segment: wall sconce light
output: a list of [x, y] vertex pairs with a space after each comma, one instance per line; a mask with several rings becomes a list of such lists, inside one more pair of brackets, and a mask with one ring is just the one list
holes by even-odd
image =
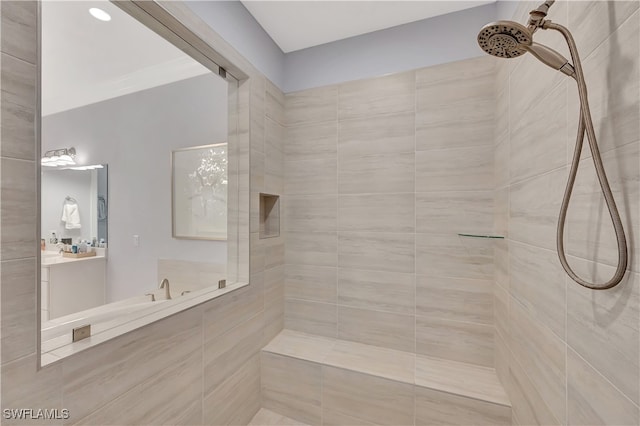
[[71, 147], [72, 148], [66, 148], [47, 151], [44, 155], [41, 160], [41, 165], [47, 167], [72, 166], [76, 164], [75, 159], [76, 152], [75, 148]]

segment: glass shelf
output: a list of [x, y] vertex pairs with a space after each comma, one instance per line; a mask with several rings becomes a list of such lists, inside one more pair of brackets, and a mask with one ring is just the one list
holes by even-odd
[[458, 233], [458, 236], [464, 237], [475, 238], [496, 239], [502, 239], [506, 238], [504, 236], [494, 235], [480, 234], [462, 233]]

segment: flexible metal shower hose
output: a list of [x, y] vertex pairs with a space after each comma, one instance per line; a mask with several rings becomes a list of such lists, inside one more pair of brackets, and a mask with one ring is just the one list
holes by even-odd
[[[575, 71], [575, 78], [578, 88], [580, 103], [580, 116], [575, 149], [561, 208], [557, 228], [557, 249], [560, 261], [565, 271], [575, 282], [589, 289], [602, 290], [611, 288], [620, 283], [625, 274], [628, 262], [628, 254], [624, 229], [605, 171], [598, 146], [588, 103], [587, 89], [576, 45], [572, 35], [567, 28], [550, 21], [544, 21], [543, 29], [551, 29], [559, 31], [564, 37], [568, 44]], [[579, 165], [585, 132], [587, 137], [595, 169], [599, 182], [614, 228], [617, 241], [618, 257], [618, 264], [614, 276], [602, 285], [588, 282], [579, 277], [572, 269], [567, 260], [564, 245], [564, 230], [567, 212]]]

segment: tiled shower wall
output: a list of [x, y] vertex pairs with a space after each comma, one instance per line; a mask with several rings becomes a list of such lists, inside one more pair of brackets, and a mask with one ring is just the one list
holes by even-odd
[[495, 58], [484, 57], [382, 77], [286, 94], [285, 193], [286, 244], [285, 287], [285, 328], [406, 351], [489, 366], [493, 366], [493, 264], [491, 240], [458, 237], [458, 233], [492, 234], [493, 230], [493, 152]]
[[[0, 138], [1, 169], [0, 184], [1, 398], [1, 409], [69, 409], [71, 418], [64, 421], [42, 420], [41, 424], [235, 424], [246, 424], [261, 406], [259, 349], [282, 329], [284, 317], [283, 248], [283, 237], [269, 240], [268, 244], [257, 238], [257, 204], [251, 204], [251, 285], [37, 370], [36, 271], [37, 164], [34, 124], [36, 111], [36, 3], [31, 1], [1, 1], [0, 6], [1, 25], [0, 36]], [[205, 24], [177, 2], [164, 5], [204, 39], [252, 76], [239, 89], [241, 123], [249, 123], [240, 127], [241, 154], [248, 155], [251, 146], [251, 169], [240, 169], [241, 176], [251, 175], [252, 190], [279, 193], [283, 176], [279, 165], [282, 139], [272, 136], [282, 127], [283, 94], [253, 68]], [[263, 168], [265, 152], [268, 169]], [[13, 423], [3, 418], [2, 424]]]
[[[497, 68], [496, 141], [495, 150], [496, 184], [495, 199], [497, 230], [508, 234], [508, 240], [496, 247], [495, 313], [496, 317], [496, 367], [513, 403], [513, 419], [516, 424], [600, 424], [635, 425], [639, 424], [640, 380], [640, 264], [639, 260], [640, 214], [640, 14], [637, 1], [593, 2], [555, 2], [549, 18], [570, 28], [578, 44], [588, 85], [590, 104], [605, 166], [627, 233], [631, 257], [630, 270], [622, 284], [611, 290], [595, 291], [582, 288], [566, 276], [558, 260], [555, 239], [557, 218], [572, 156], [578, 117], [578, 98], [574, 81], [540, 63], [530, 55], [499, 63]], [[570, 263], [581, 277], [602, 282], [611, 277], [618, 259], [612, 225], [597, 182], [590, 154], [585, 147], [569, 211], [565, 241]], [[535, 40], [567, 53], [561, 35], [539, 30]], [[516, 19], [522, 23], [535, 3], [527, 2], [520, 7]]]

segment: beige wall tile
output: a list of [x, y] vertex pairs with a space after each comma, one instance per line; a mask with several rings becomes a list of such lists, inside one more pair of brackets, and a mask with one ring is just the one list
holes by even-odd
[[494, 230], [496, 235], [504, 236], [508, 236], [509, 207], [509, 189], [505, 187], [494, 191], [493, 202], [493, 210]]
[[[564, 74], [558, 72], [543, 64], [531, 55], [524, 55], [513, 63], [510, 75], [509, 105], [510, 117], [521, 117], [526, 114], [528, 109], [541, 102], [548, 92], [558, 85], [566, 81]], [[557, 42], [546, 44], [541, 38], [546, 36], [547, 40], [552, 35], [549, 33], [538, 32], [537, 42], [544, 44], [555, 49], [551, 44], [557, 45]], [[563, 2], [558, 2], [557, 6], [561, 6]], [[557, 9], [554, 13], [557, 17]], [[553, 34], [554, 38], [557, 36]]]
[[416, 152], [416, 192], [443, 191], [458, 191], [493, 190], [494, 185], [493, 152], [486, 147], [473, 147], [467, 148], [444, 149]]
[[492, 292], [493, 282], [489, 280], [478, 280], [447, 278], [420, 275], [416, 277], [416, 314], [422, 316], [477, 323], [489, 325], [493, 325], [493, 296]]
[[556, 252], [529, 245], [514, 242], [510, 245], [509, 258], [511, 269], [511, 282], [510, 287], [511, 293], [528, 311], [536, 320], [545, 325], [564, 340], [565, 336], [566, 298], [565, 273], [560, 264]]
[[494, 342], [494, 367], [498, 378], [504, 389], [506, 390], [508, 385], [510, 362], [508, 345], [499, 332], [496, 332]]
[[401, 351], [414, 352], [415, 321], [413, 315], [407, 315], [342, 306], [338, 306], [338, 338], [376, 346], [380, 346]]
[[338, 132], [338, 161], [349, 159], [358, 158], [364, 154], [371, 155], [380, 155], [390, 153], [415, 152], [415, 115], [412, 111], [407, 113], [379, 116], [371, 116], [355, 119], [339, 121]]
[[338, 107], [338, 116], [339, 120], [376, 115], [389, 114], [415, 110], [415, 73], [411, 71], [398, 74], [346, 83], [339, 86]]
[[105, 404], [153, 376], [162, 370], [184, 358], [202, 345], [201, 310], [192, 309], [176, 316], [167, 318], [103, 344], [67, 358], [63, 359], [63, 374], [62, 387], [65, 407], [71, 412], [71, 421], [78, 421]]
[[414, 179], [415, 175], [414, 168], [415, 153], [400, 153], [400, 154], [373, 155], [366, 154], [355, 157], [341, 159], [338, 165], [338, 190], [340, 194], [387, 193], [405, 193], [414, 191]]
[[[83, 425], [172, 424], [184, 416], [184, 412], [191, 407], [194, 401], [201, 398], [202, 388], [202, 377], [201, 373], [202, 357], [202, 350], [198, 347], [195, 351], [178, 360], [176, 364], [168, 367], [159, 372], [148, 380], [140, 383], [131, 389], [79, 421], [78, 423]], [[167, 392], [167, 383], [171, 383], [172, 392]]]
[[510, 184], [509, 167], [510, 169], [509, 162], [510, 153], [508, 137], [507, 137], [499, 139], [499, 142], [496, 146], [494, 152], [494, 163], [495, 171], [494, 176], [496, 188], [501, 188]]
[[[1, 153], [3, 157], [30, 160], [35, 158], [36, 147], [34, 122], [35, 114], [34, 110], [3, 100], [0, 104], [1, 110], [0, 125], [0, 129], [2, 140]], [[29, 3], [27, 2], [16, 2], [19, 3]]]
[[330, 303], [335, 303], [337, 299], [337, 267], [323, 267], [307, 265], [286, 265], [285, 270], [285, 293], [287, 298], [302, 299]]
[[[416, 150], [421, 151], [450, 148], [458, 148], [476, 146], [492, 146], [494, 142], [494, 108], [495, 102], [492, 96], [475, 100], [471, 99], [464, 102], [438, 104], [436, 103], [418, 111], [416, 115]], [[470, 79], [471, 84], [475, 84], [480, 80]], [[492, 89], [491, 83], [486, 85]], [[460, 80], [456, 83], [460, 85]]]
[[[577, 44], [580, 48], [581, 57], [587, 58], [606, 39], [610, 36], [611, 32], [617, 28], [631, 16], [639, 8], [639, 4], [634, 1], [616, 1], [610, 2], [591, 1], [578, 3], [568, 2], [568, 26], [572, 31]], [[593, 24], [599, 22], [607, 21], [607, 25], [596, 28]]]
[[416, 71], [417, 112], [432, 108], [436, 105], [446, 105], [458, 103], [464, 104], [471, 100], [482, 99], [494, 99], [494, 84], [497, 59], [488, 56], [481, 57], [422, 68]]
[[287, 196], [284, 205], [284, 212], [285, 226], [287, 231], [305, 232], [320, 231], [337, 231], [337, 207], [338, 201], [336, 195], [318, 195], [310, 196], [306, 195], [304, 196]]
[[285, 329], [295, 330], [307, 333], [330, 337], [336, 337], [337, 333], [337, 308], [335, 304], [320, 303], [295, 299], [285, 299]]
[[345, 268], [411, 273], [414, 271], [414, 247], [415, 241], [414, 234], [360, 232], [338, 232], [338, 266]]
[[520, 361], [514, 359], [510, 362], [509, 379], [507, 387], [512, 406], [512, 414], [515, 425], [557, 425], [564, 424], [557, 420], [523, 369], [520, 365]]
[[[37, 370], [38, 358], [33, 354], [10, 363], [3, 363], [1, 370], [2, 378], [2, 409], [41, 409], [45, 408], [61, 410], [68, 407], [63, 405], [62, 394], [60, 387], [62, 380], [62, 367], [60, 363], [50, 365], [42, 369]], [[3, 418], [2, 424], [62, 424], [62, 420], [56, 421], [49, 420], [35, 421], [14, 421]]]
[[561, 422], [565, 421], [566, 410], [565, 403], [566, 392], [565, 373], [565, 360], [566, 344], [551, 331], [531, 317], [515, 298], [511, 298], [510, 305], [510, 325], [511, 329], [510, 346], [514, 356], [523, 366], [527, 375], [540, 396], [556, 418]]
[[414, 274], [392, 272], [372, 271], [344, 268], [338, 268], [338, 304], [348, 306], [374, 310], [379, 310], [410, 315], [414, 314], [416, 300], [414, 296], [416, 292]]
[[[640, 128], [637, 117], [640, 113], [640, 98], [637, 94], [640, 89], [640, 30], [636, 15], [622, 24], [605, 42], [601, 43], [583, 63], [585, 79], [589, 89], [589, 105], [600, 149], [604, 152], [614, 148], [619, 148], [629, 143], [634, 143], [640, 139]], [[568, 106], [571, 134], [577, 129], [579, 116], [579, 99], [576, 87], [570, 85]], [[610, 9], [602, 16], [609, 16], [610, 22], [618, 20], [617, 12], [630, 12], [630, 1], [611, 2]], [[584, 10], [601, 10], [602, 6], [595, 6], [590, 2]], [[573, 153], [574, 135], [570, 134], [568, 145]], [[591, 156], [589, 150], [584, 147], [583, 157]], [[627, 5], [627, 10], [617, 10], [619, 5]]]
[[0, 223], [2, 227], [2, 232], [0, 236], [0, 259], [5, 260], [18, 259], [30, 257], [35, 257], [37, 248], [36, 231], [36, 211], [33, 207], [36, 202], [36, 167], [35, 162], [2, 158], [0, 162], [0, 190], [2, 194], [2, 202], [0, 206]]
[[494, 284], [493, 289], [493, 321], [496, 327], [496, 331], [505, 344], [510, 335], [509, 324], [509, 293], [500, 286]]
[[258, 352], [263, 345], [263, 329], [264, 313], [260, 313], [213, 340], [205, 341], [204, 346], [204, 394], [211, 392], [226, 380], [252, 356]]
[[460, 232], [483, 234], [492, 234], [494, 228], [493, 191], [476, 191], [454, 192], [444, 191], [441, 192], [416, 193], [416, 231], [423, 233], [449, 233], [456, 234]]
[[454, 234], [416, 234], [416, 273], [429, 276], [478, 279], [491, 279], [493, 275], [493, 240], [459, 237]]
[[296, 420], [302, 421], [310, 425], [321, 425], [322, 397], [322, 379], [321, 366], [318, 364], [264, 352], [261, 355], [261, 372], [262, 404], [264, 408], [270, 409]]
[[366, 231], [389, 232], [414, 232], [416, 219], [413, 192], [403, 194], [373, 194], [339, 195], [338, 200], [337, 212], [338, 218], [338, 231]]
[[509, 265], [509, 257], [508, 252], [510, 243], [509, 239], [506, 238], [501, 240], [495, 240], [493, 244], [494, 258], [494, 264], [495, 280], [496, 284], [508, 290], [510, 286]]
[[338, 240], [336, 232], [287, 232], [285, 236], [285, 256], [286, 264], [308, 265], [319, 266], [336, 266], [337, 262], [337, 250]]
[[249, 84], [251, 88], [250, 96], [250, 105], [248, 106], [250, 110], [250, 130], [251, 134], [250, 143], [250, 150], [253, 151], [264, 153], [265, 145], [265, 114], [266, 78], [260, 77], [250, 79]]
[[556, 231], [557, 221], [567, 176], [567, 170], [564, 168], [532, 178], [510, 187], [510, 202], [509, 235], [510, 239], [531, 244], [552, 250], [556, 248]]
[[[0, 71], [2, 103], [8, 102], [25, 107], [30, 110], [35, 111], [36, 105], [36, 97], [35, 93], [36, 81], [36, 66], [5, 53], [0, 53], [2, 68]], [[2, 37], [1, 43], [7, 43], [11, 37]], [[6, 30], [3, 26], [2, 30], [3, 36]], [[20, 8], [20, 5], [12, 7]], [[2, 23], [4, 24], [4, 18]]]
[[36, 342], [33, 337], [36, 333], [36, 289], [37, 285], [36, 278], [36, 272], [38, 265], [34, 257], [20, 260], [2, 261], [0, 265], [0, 278], [2, 283], [1, 294], [1, 310], [2, 314], [1, 331], [1, 346], [2, 364], [34, 353], [36, 349]]
[[307, 124], [287, 127], [284, 132], [286, 132], [284, 153], [286, 161], [295, 161], [319, 159], [335, 159], [337, 155], [337, 121], [332, 121], [314, 124]]
[[[568, 213], [566, 239], [567, 252], [579, 257], [611, 265], [617, 265], [618, 257], [615, 233], [597, 178], [590, 159], [585, 159], [578, 174]], [[629, 268], [636, 271], [640, 270], [640, 256], [636, 247], [640, 247], [640, 233], [635, 231], [640, 225], [640, 141], [607, 152], [602, 155], [609, 182], [621, 216], [627, 237], [629, 253]]]
[[[380, 425], [413, 425], [414, 415], [414, 393], [412, 385], [331, 367], [322, 367], [322, 396], [323, 408]], [[367, 392], [362, 392], [362, 389], [367, 389]]]
[[446, 359], [490, 367], [494, 366], [493, 351], [494, 327], [487, 325], [467, 322], [453, 321], [435, 318], [416, 316], [416, 353]]
[[265, 97], [265, 112], [266, 116], [281, 124], [285, 125], [285, 97], [278, 87], [275, 86], [272, 82], [265, 78], [266, 83], [265, 88], [266, 92]]
[[325, 159], [319, 159], [299, 161], [285, 161], [285, 168], [286, 178], [284, 184], [284, 193], [289, 195], [333, 194], [337, 193], [337, 164], [335, 158], [327, 158]]
[[217, 425], [242, 425], [247, 424], [261, 407], [260, 354], [255, 354], [230, 377], [212, 392], [205, 396], [203, 404], [204, 410], [204, 424]]
[[284, 301], [285, 295], [284, 272], [284, 266], [279, 266], [265, 271], [264, 276], [264, 289], [265, 293], [264, 312], [265, 332], [264, 341], [267, 342], [283, 329], [284, 325]]
[[282, 229], [279, 237], [271, 237], [264, 240], [265, 252], [265, 270], [285, 265], [286, 256], [285, 247], [285, 239], [283, 235], [282, 236]]
[[569, 347], [567, 355], [568, 397], [568, 425], [598, 425], [602, 424], [629, 425], [636, 425], [639, 421], [639, 412], [638, 407], [622, 394]]
[[37, 29], [36, 25], [37, 13], [37, 1], [3, 1], [1, 23], [1, 44], [0, 48], [3, 52], [32, 64], [36, 64], [37, 56], [36, 48], [37, 44]]
[[511, 408], [495, 404], [441, 392], [416, 386], [416, 425], [463, 425], [467, 424], [482, 425], [511, 425]]
[[204, 337], [205, 341], [212, 340], [251, 318], [260, 312], [264, 306], [264, 281], [262, 275], [253, 275], [249, 286], [234, 291], [222, 297], [216, 299], [206, 305], [203, 316]]
[[323, 426], [342, 426], [346, 425], [355, 426], [372, 426], [375, 424], [369, 422], [346, 415], [340, 412], [331, 410], [324, 408], [322, 414]]
[[289, 126], [296, 126], [301, 124], [316, 123], [337, 120], [338, 88], [334, 86], [307, 90], [285, 94], [286, 124]]
[[[612, 289], [604, 291], [595, 291], [583, 288], [567, 277], [567, 341], [570, 347], [595, 368], [629, 398], [637, 404], [640, 391], [640, 275], [636, 273], [629, 273], [623, 282]], [[614, 268], [571, 258], [570, 263], [576, 266], [576, 272], [590, 281], [603, 282], [613, 275]]]
[[530, 177], [562, 167], [567, 163], [566, 139], [567, 135], [567, 83], [562, 83], [524, 114], [520, 116], [512, 117], [510, 143], [509, 173], [511, 182], [517, 182]]

